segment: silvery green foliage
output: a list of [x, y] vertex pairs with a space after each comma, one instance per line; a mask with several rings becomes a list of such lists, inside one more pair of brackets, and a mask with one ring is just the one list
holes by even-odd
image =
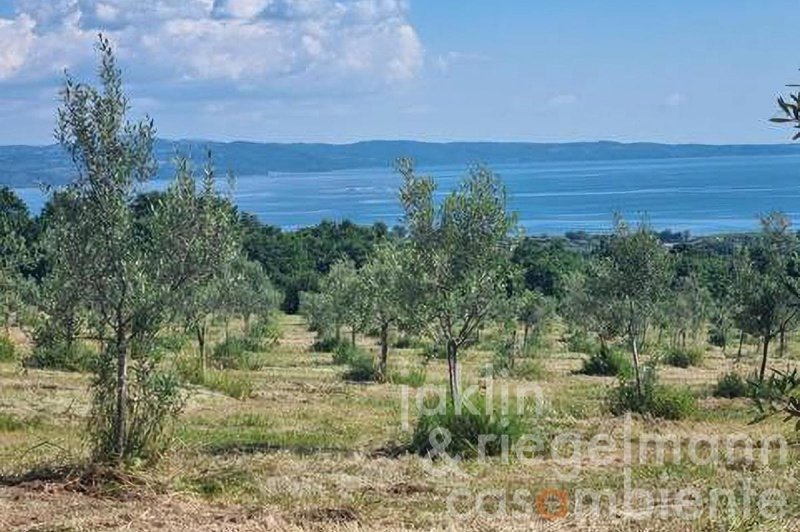
[[637, 383], [637, 390], [641, 391], [639, 352], [648, 326], [656, 316], [667, 289], [670, 273], [668, 253], [656, 236], [644, 222], [632, 228], [620, 216], [615, 219], [615, 231], [601, 255], [590, 266], [582, 292], [586, 303], [585, 312], [605, 341], [617, 335], [625, 336], [631, 349]]
[[158, 444], [166, 422], [180, 411], [181, 395], [175, 379], [160, 370], [157, 350], [153, 349], [154, 336], [175, 317], [188, 294], [203, 287], [216, 275], [219, 265], [228, 263], [237, 246], [231, 209], [216, 195], [214, 167], [207, 165], [199, 185], [190, 162], [179, 159], [173, 184], [137, 215], [132, 207], [140, 185], [155, 175], [153, 148], [156, 133], [151, 119], [133, 123], [127, 120], [128, 103], [110, 43], [101, 37], [98, 45], [101, 61], [99, 71], [100, 89], [66, 77], [58, 117], [57, 138], [72, 157], [77, 175], [64, 192], [64, 207], [57, 208], [46, 238], [55, 278], [63, 281], [59, 288], [78, 302], [87, 314], [90, 334], [102, 342], [103, 348], [93, 385], [94, 401], [90, 426], [97, 460], [123, 460], [145, 454]]
[[405, 214], [405, 225], [408, 232], [407, 244], [411, 258], [407, 262], [409, 271], [406, 277], [410, 284], [404, 292], [412, 320], [418, 329], [447, 347], [451, 395], [455, 400], [458, 396], [458, 350], [473, 338], [479, 328], [495, 318], [507, 308], [508, 289], [512, 273], [511, 257], [517, 220], [507, 210], [505, 189], [499, 177], [487, 168], [480, 166], [472, 168], [457, 189], [446, 196], [438, 206], [434, 201], [435, 182], [432, 177], [418, 176], [410, 160], [399, 160], [397, 167], [404, 180], [400, 195]]
[[359, 272], [358, 299], [356, 305], [364, 329], [375, 329], [379, 330], [381, 350], [378, 365], [378, 377], [383, 380], [387, 379], [388, 336], [389, 328], [401, 324], [407, 314], [404, 299], [404, 287], [408, 284], [404, 277], [408, 270], [406, 266], [408, 248], [403, 248], [391, 243], [387, 243], [377, 247], [368, 261]]
[[757, 240], [746, 248], [739, 250], [734, 260], [735, 278], [735, 299], [736, 303], [735, 320], [739, 328], [745, 332], [761, 338], [762, 357], [758, 380], [763, 381], [765, 375], [770, 342], [782, 330], [786, 330], [796, 318], [800, 309], [797, 305], [798, 291], [797, 287], [798, 273], [797, 260], [798, 242], [796, 236], [792, 231], [789, 219], [781, 213], [773, 213], [762, 218], [762, 231]]
[[278, 308], [282, 296], [273, 286], [260, 263], [248, 260], [240, 254], [228, 256], [229, 262], [217, 264], [214, 276], [206, 283], [194, 290], [188, 291], [186, 299], [181, 306], [180, 313], [187, 330], [195, 335], [197, 341], [201, 373], [204, 377], [207, 364], [206, 355], [206, 344], [208, 328], [214, 318], [226, 320], [232, 317], [241, 317], [248, 329], [252, 315], [264, 319], [272, 311]]
[[359, 278], [353, 261], [342, 259], [333, 263], [328, 273], [321, 279], [318, 292], [304, 292], [300, 294], [300, 311], [308, 320], [310, 328], [322, 338], [334, 337], [339, 340], [341, 333], [341, 328], [346, 325], [356, 329], [360, 326], [361, 315], [357, 306], [358, 302]]

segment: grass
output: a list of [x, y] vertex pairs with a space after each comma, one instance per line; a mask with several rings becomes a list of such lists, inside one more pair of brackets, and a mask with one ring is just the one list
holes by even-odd
[[11, 340], [11, 339], [4, 335], [0, 335], [0, 362], [13, 362], [17, 357], [17, 350], [15, 344]]
[[[415, 398], [447, 382], [446, 360], [432, 359], [424, 367], [424, 385], [407, 389], [408, 421], [403, 425], [403, 376], [422, 384], [418, 348], [392, 348], [389, 355], [390, 383], [366, 386], [342, 380], [343, 367], [329, 364], [330, 358], [309, 351], [314, 339], [300, 318], [282, 316], [283, 337], [258, 370], [211, 370], [223, 380], [248, 382], [247, 393], [211, 393], [208, 386], [195, 386], [186, 411], [176, 427], [176, 446], [155, 469], [147, 472], [153, 481], [112, 502], [51, 486], [43, 490], [0, 486], [0, 499], [14, 497], [0, 517], [0, 529], [43, 530], [187, 530], [208, 529], [245, 530], [262, 528], [331, 530], [436, 529], [523, 529], [536, 516], [452, 517], [447, 514], [448, 498], [455, 489], [467, 489], [470, 496], [457, 504], [474, 507], [476, 494], [486, 490], [529, 490], [532, 497], [542, 489], [556, 486], [573, 495], [577, 489], [608, 489], [621, 498], [624, 486], [623, 435], [629, 429], [634, 444], [652, 434], [686, 438], [743, 433], [756, 439], [776, 432], [790, 436], [793, 430], [774, 417], [755, 425], [746, 399], [701, 399], [695, 412], [680, 421], [656, 420], [635, 414], [628, 429], [623, 417], [611, 417], [602, 406], [615, 380], [577, 374], [585, 355], [545, 351], [539, 359], [547, 378], [531, 382], [512, 376], [493, 379], [493, 394], [499, 401], [504, 390], [530, 385], [541, 391], [545, 403], [542, 413], [526, 412], [520, 420], [524, 430], [550, 436], [569, 433], [585, 442], [607, 433], [617, 446], [603, 466], [585, 458], [570, 462], [571, 449], [562, 445], [558, 457], [544, 456], [520, 462], [512, 448], [508, 462], [499, 454], [482, 461], [467, 459], [454, 472], [439, 460], [429, 463], [417, 456], [396, 451], [411, 440], [419, 416]], [[0, 364], [0, 475], [23, 472], [34, 465], [86, 457], [80, 436], [88, 407], [87, 374], [21, 368], [14, 362]], [[696, 466], [684, 460], [662, 465], [635, 460], [630, 470], [635, 488], [653, 490], [693, 486], [705, 491], [716, 486], [738, 489], [744, 474], [757, 494], [771, 487], [786, 492], [792, 512], [800, 511], [800, 480], [795, 473], [798, 448], [789, 447], [789, 462], [764, 468], [738, 464], [730, 467]], [[790, 519], [772, 520], [753, 515], [687, 523], [672, 518], [629, 524], [628, 530], [796, 530]], [[732, 368], [719, 351], [709, 351], [700, 369], [662, 368], [660, 384], [705, 392]], [[481, 371], [493, 354], [473, 348], [460, 358], [464, 386], [481, 382]], [[622, 530], [625, 525], [604, 514], [588, 524], [598, 529]], [[747, 346], [740, 370], [746, 373], [758, 364], [755, 346]], [[568, 529], [590, 528], [571, 515], [551, 525]], [[372, 339], [359, 339], [359, 348], [374, 357], [379, 349]], [[191, 359], [194, 355], [190, 341], [179, 355]], [[222, 331], [213, 331], [211, 346], [222, 340]], [[562, 478], [554, 475], [568, 470], [573, 474]]]
[[245, 374], [222, 370], [207, 370], [205, 377], [202, 382], [203, 386], [211, 390], [217, 391], [235, 399], [244, 400], [249, 398], [253, 395], [254, 389], [254, 384], [252, 379]]

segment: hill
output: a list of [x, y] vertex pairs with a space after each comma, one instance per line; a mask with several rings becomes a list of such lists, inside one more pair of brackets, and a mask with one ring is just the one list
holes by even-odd
[[[347, 169], [385, 167], [399, 156], [411, 156], [422, 166], [462, 164], [484, 162], [488, 164], [523, 163], [546, 161], [580, 161], [774, 155], [800, 154], [800, 146], [784, 144], [774, 145], [718, 145], [598, 142], [552, 143], [478, 142], [433, 143], [410, 141], [369, 141], [350, 144], [223, 142], [196, 140], [159, 140], [156, 149], [161, 175], [168, 176], [172, 170], [169, 162], [177, 153], [188, 154], [201, 161], [206, 151], [211, 149], [218, 169], [240, 175], [258, 175], [273, 172], [320, 172]], [[58, 185], [65, 182], [73, 172], [69, 159], [58, 145], [36, 146], [0, 146], [0, 184], [16, 187], [31, 186], [41, 183]]]

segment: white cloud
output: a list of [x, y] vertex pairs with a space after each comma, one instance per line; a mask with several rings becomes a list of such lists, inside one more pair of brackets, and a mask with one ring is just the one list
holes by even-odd
[[101, 30], [116, 44], [134, 82], [233, 82], [237, 87], [268, 88], [277, 86], [308, 87], [332, 86], [355, 90], [408, 80], [415, 76], [422, 64], [423, 49], [415, 30], [408, 21], [406, 0], [11, 0], [19, 14], [13, 19], [0, 19], [0, 78], [24, 81], [51, 77], [63, 68], [80, 69], [92, 65], [91, 44]]
[[19, 72], [27, 61], [34, 38], [32, 31], [35, 25], [34, 21], [26, 15], [22, 15], [14, 19], [0, 19], [0, 79], [10, 78]]

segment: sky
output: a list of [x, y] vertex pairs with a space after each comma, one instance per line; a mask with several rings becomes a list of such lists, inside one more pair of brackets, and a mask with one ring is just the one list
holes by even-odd
[[161, 138], [339, 143], [375, 139], [412, 139], [434, 141], [480, 140], [550, 142], [597, 140], [724, 143], [785, 143], [791, 134], [767, 121], [776, 114], [775, 100], [787, 83], [800, 82], [800, 38], [795, 21], [800, 0], [167, 0], [0, 0], [0, 144], [50, 144], [64, 69], [79, 79], [94, 82], [96, 35], [101, 31], [113, 41], [131, 99], [133, 118], [152, 115]]

